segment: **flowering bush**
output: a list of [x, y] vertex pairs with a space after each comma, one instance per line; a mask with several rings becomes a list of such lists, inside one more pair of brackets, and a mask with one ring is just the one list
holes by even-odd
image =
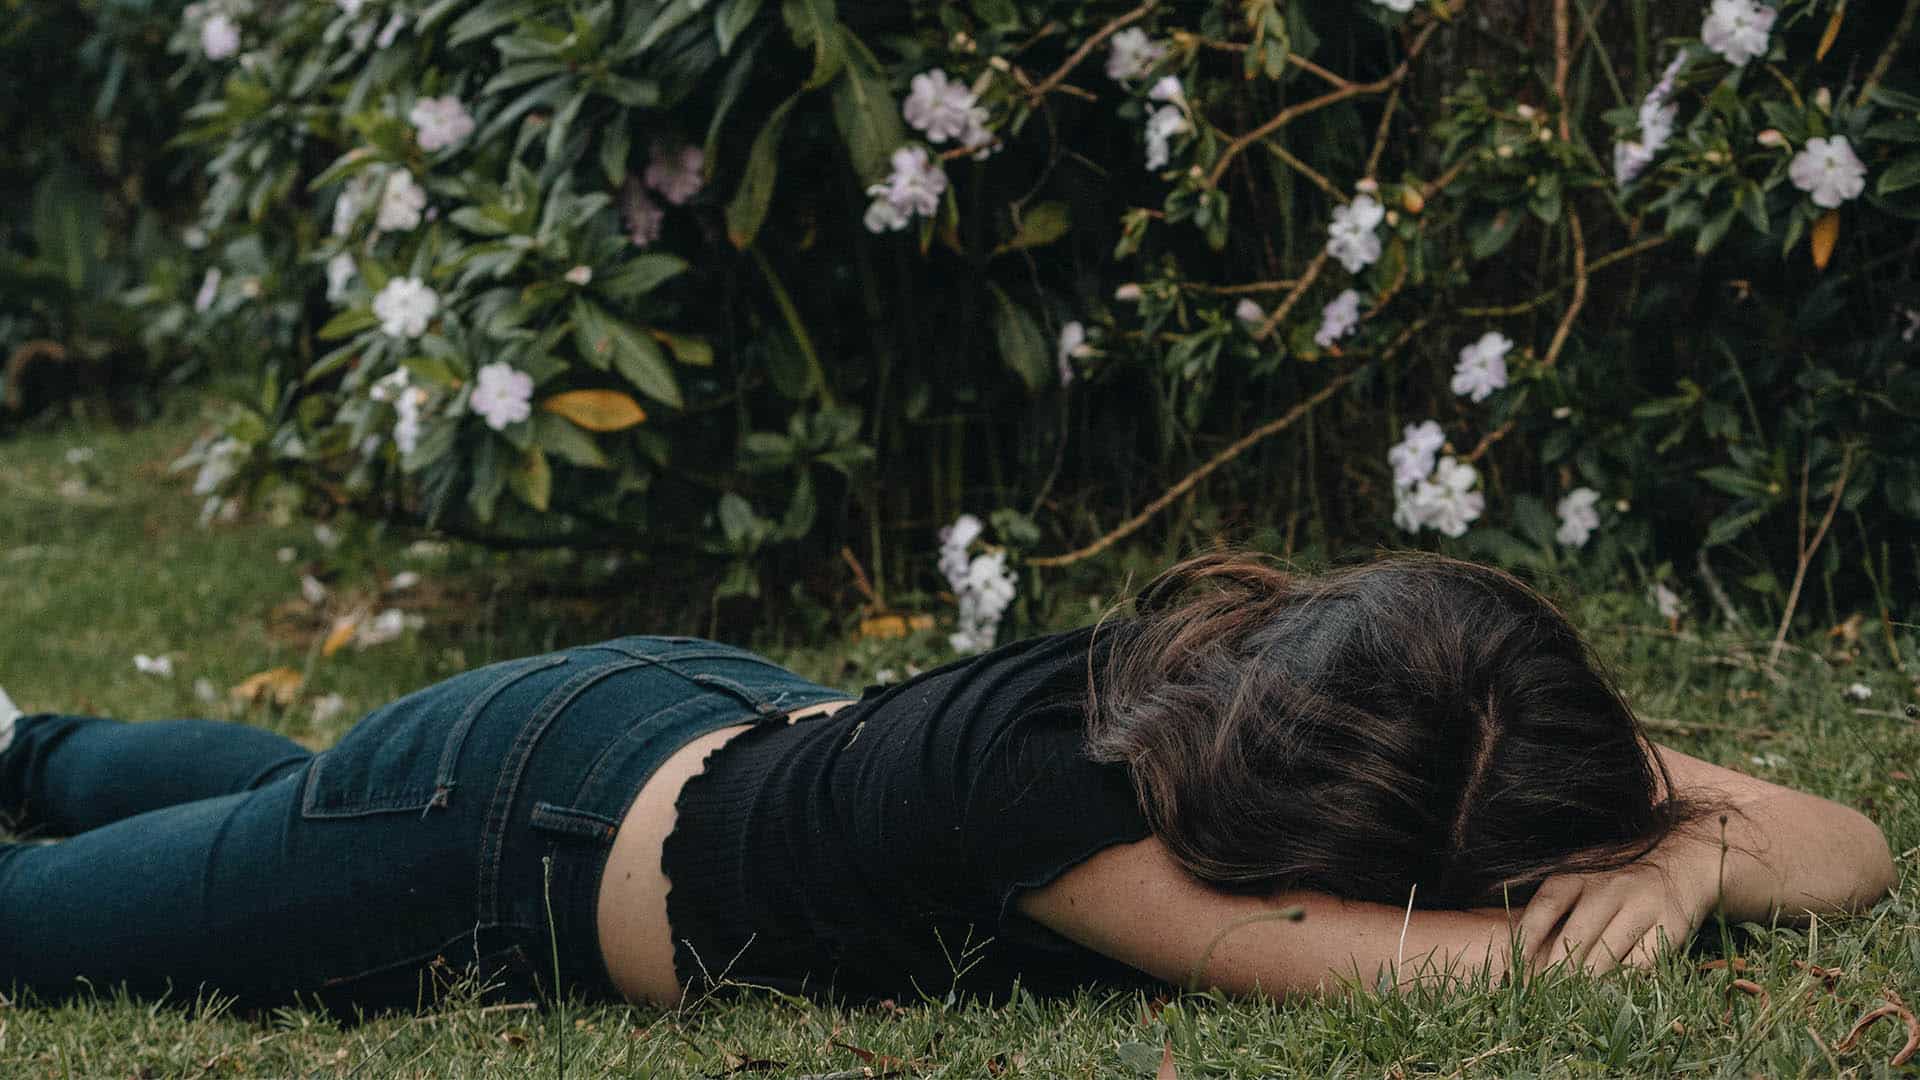
[[[183, 138], [208, 156], [204, 228], [220, 272], [194, 325], [243, 316], [281, 318], [295, 347], [261, 359], [261, 392], [228, 432], [262, 467], [232, 469], [232, 485], [291, 476], [333, 502], [502, 540], [690, 546], [728, 560], [724, 590], [753, 594], [770, 544], [862, 545], [884, 589], [890, 544], [923, 549], [932, 526], [979, 505], [1018, 509], [1038, 549], [1110, 544], [1185, 490], [1181, 475], [1210, 476], [1208, 522], [1272, 528], [1329, 548], [1403, 529], [1514, 562], [1650, 567], [1703, 546], [1740, 545], [1754, 591], [1783, 599], [1775, 568], [1805, 570], [1813, 551], [1751, 530], [1844, 508], [1869, 552], [1920, 513], [1914, 220], [1920, 217], [1920, 81], [1914, 80], [1915, 7], [1802, 0], [1622, 1], [1633, 17], [1591, 21], [1589, 6], [1396, 0], [856, 5], [823, 0], [605, 0], [561, 6], [514, 0], [205, 0], [188, 8], [171, 42], [204, 93]], [[970, 636], [992, 640], [1007, 566], [968, 559], [956, 524], [946, 569]], [[238, 272], [284, 309], [244, 316], [224, 297]], [[1879, 556], [1875, 588], [1913, 569]]]

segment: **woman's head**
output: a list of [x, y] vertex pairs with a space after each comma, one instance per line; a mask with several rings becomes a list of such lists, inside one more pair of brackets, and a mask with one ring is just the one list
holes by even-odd
[[1234, 889], [1306, 888], [1360, 899], [1404, 903], [1413, 887], [1422, 906], [1465, 906], [1521, 900], [1552, 873], [1616, 867], [1637, 857], [1699, 811], [1683, 802], [1658, 798], [1666, 786], [1647, 761], [1633, 716], [1563, 615], [1545, 599], [1503, 571], [1433, 556], [1401, 555], [1308, 577], [1289, 573], [1253, 555], [1203, 555], [1171, 569], [1141, 592], [1136, 621], [1114, 635], [1089, 699], [1089, 742], [1096, 760], [1127, 763], [1153, 829], [1187, 868], [1204, 880]]

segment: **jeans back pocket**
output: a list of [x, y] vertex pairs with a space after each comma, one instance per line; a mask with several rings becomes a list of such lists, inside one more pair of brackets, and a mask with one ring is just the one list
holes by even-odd
[[527, 676], [567, 663], [566, 655], [554, 654], [491, 665], [458, 675], [374, 710], [332, 747], [312, 758], [302, 795], [301, 814], [306, 819], [349, 818], [388, 813], [423, 812], [442, 799], [451, 788], [461, 748], [477, 717], [498, 695]]

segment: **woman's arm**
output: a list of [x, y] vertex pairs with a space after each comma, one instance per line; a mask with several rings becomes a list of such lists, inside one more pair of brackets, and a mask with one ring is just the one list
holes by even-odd
[[[1398, 972], [1400, 984], [1470, 976], [1486, 965], [1497, 978], [1510, 968], [1512, 932], [1507, 913], [1497, 910], [1453, 911], [1406, 909], [1303, 892], [1256, 897], [1227, 894], [1200, 882], [1182, 868], [1157, 838], [1105, 849], [1041, 888], [1023, 893], [1016, 904], [1024, 914], [1066, 938], [1176, 985], [1248, 994], [1259, 990], [1274, 996], [1335, 990], [1356, 980], [1371, 988], [1387, 972]], [[1302, 914], [1296, 922], [1281, 915], [1296, 906]]]
[[1731, 921], [1804, 923], [1810, 915], [1860, 912], [1886, 894], [1896, 882], [1887, 840], [1872, 822], [1851, 808], [1716, 766], [1671, 749], [1649, 744], [1648, 751], [1664, 761], [1676, 791], [1725, 804], [1724, 845], [1719, 816], [1671, 836], [1640, 862], [1616, 872], [1548, 878], [1529, 904], [1520, 923], [1530, 963], [1569, 961], [1599, 971], [1621, 962], [1649, 964], [1662, 938], [1678, 945], [1715, 911]]

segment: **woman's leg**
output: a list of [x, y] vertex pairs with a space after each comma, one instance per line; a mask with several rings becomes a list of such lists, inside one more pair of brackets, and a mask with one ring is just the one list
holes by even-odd
[[71, 836], [148, 811], [207, 798], [249, 791], [306, 765], [312, 753], [284, 736], [246, 725], [204, 720], [182, 720], [129, 723], [97, 718], [43, 714], [14, 719], [10, 741], [0, 752], [0, 813], [24, 836]]

